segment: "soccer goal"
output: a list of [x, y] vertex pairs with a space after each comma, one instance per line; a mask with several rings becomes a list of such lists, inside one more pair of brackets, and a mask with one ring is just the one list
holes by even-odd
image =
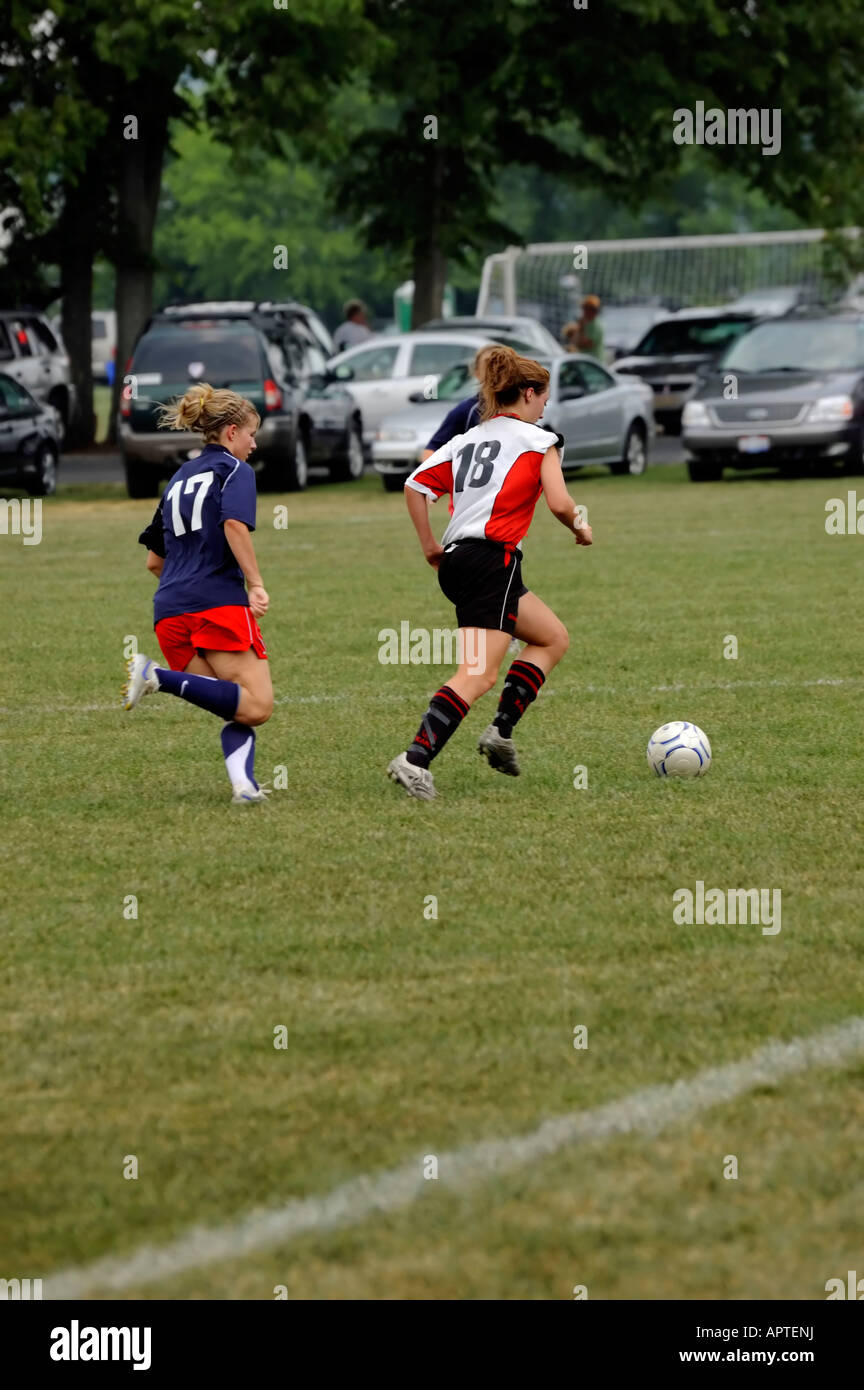
[[[703, 235], [566, 243], [537, 243], [488, 256], [484, 264], [476, 313], [526, 315], [539, 319], [557, 336], [565, 322], [576, 314], [581, 297], [588, 292], [600, 295], [605, 306], [642, 305], [667, 310], [724, 304], [756, 291], [772, 288], [797, 289], [809, 300], [831, 301], [838, 297], [838, 283], [831, 249], [822, 228], [780, 232]], [[858, 229], [848, 229], [843, 235], [857, 237]]]

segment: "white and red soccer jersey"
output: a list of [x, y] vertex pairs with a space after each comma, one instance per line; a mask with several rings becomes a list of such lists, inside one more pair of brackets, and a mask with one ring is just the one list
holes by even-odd
[[504, 412], [449, 440], [411, 473], [406, 485], [437, 499], [449, 491], [453, 501], [453, 514], [440, 543], [445, 547], [456, 540], [486, 538], [518, 546], [529, 528], [541, 492], [540, 469], [545, 452], [558, 441], [558, 434]]

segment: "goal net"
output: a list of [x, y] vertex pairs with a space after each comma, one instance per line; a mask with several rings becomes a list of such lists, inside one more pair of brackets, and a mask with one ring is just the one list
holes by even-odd
[[[485, 260], [476, 312], [480, 314], [521, 314], [539, 319], [557, 336], [565, 322], [577, 315], [581, 297], [589, 292], [601, 296], [605, 307], [641, 305], [665, 310], [725, 304], [753, 291], [779, 287], [801, 289], [803, 299], [829, 300], [837, 298], [837, 279], [823, 229], [778, 232], [666, 237], [574, 243], [538, 243], [492, 255]], [[857, 237], [856, 228], [844, 234]]]

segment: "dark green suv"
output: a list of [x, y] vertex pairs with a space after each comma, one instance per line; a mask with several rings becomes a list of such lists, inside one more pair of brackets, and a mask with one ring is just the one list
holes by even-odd
[[184, 393], [195, 382], [204, 381], [216, 388], [229, 388], [250, 399], [261, 417], [256, 449], [250, 459], [263, 489], [295, 491], [306, 487], [310, 464], [327, 466], [332, 478], [355, 478], [363, 472], [360, 415], [345, 387], [327, 377], [323, 354], [301, 325], [268, 333], [249, 315], [214, 305], [205, 316], [191, 309], [188, 319], [179, 308], [153, 318], [136, 346], [126, 374], [118, 430], [130, 497], [155, 496], [161, 480], [169, 477], [179, 464], [203, 447], [200, 434], [158, 429], [159, 407]]

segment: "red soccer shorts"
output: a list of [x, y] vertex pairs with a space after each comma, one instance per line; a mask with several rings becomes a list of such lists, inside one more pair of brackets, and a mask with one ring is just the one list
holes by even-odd
[[248, 607], [237, 605], [226, 605], [191, 613], [162, 618], [154, 627], [160, 647], [170, 669], [184, 671], [197, 651], [242, 651], [252, 648], [259, 659], [268, 659], [260, 627]]

